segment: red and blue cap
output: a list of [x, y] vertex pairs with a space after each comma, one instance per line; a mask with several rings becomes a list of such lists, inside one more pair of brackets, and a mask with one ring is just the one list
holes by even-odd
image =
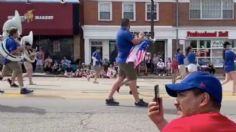
[[216, 103], [221, 104], [222, 98], [222, 87], [220, 82], [217, 78], [210, 74], [206, 72], [197, 72], [199, 71], [191, 73], [184, 78], [180, 83], [172, 84], [168, 84], [165, 86], [168, 94], [173, 97], [177, 97], [177, 93], [193, 89], [199, 89], [202, 91], [206, 92], [211, 96], [213, 97]]

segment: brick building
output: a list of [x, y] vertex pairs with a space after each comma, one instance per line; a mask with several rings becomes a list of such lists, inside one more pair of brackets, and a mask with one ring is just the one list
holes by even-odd
[[[28, 35], [29, 31], [33, 31], [34, 37], [34, 42], [33, 46], [41, 47], [45, 51], [46, 55], [53, 57], [55, 59], [59, 60], [65, 57], [75, 60], [79, 58], [83, 58], [82, 41], [81, 43], [82, 30], [80, 26], [79, 11], [80, 11], [79, 6], [79, 1], [75, 0], [67, 0], [64, 4], [59, 0], [31, 0], [27, 2], [26, 0], [2, 0], [0, 3], [0, 10], [1, 14], [0, 21], [0, 25], [1, 29], [6, 20], [14, 16], [14, 11], [17, 10], [22, 18], [22, 24], [23, 30], [22, 35]], [[2, 34], [2, 30], [0, 30], [0, 34]]]
[[[235, 14], [235, 0], [178, 0], [178, 4], [176, 0], [154, 0], [155, 4], [155, 9], [154, 13], [155, 25], [154, 29], [156, 42], [151, 47], [149, 50], [153, 53], [162, 55], [165, 60], [169, 57], [173, 56], [177, 47], [184, 48], [189, 45], [193, 46], [194, 51], [198, 53], [198, 57], [197, 61], [201, 65], [212, 63], [217, 67], [222, 67], [222, 50], [223, 48], [222, 43], [226, 40], [233, 42], [233, 49], [236, 44], [236, 29], [234, 26], [236, 25]], [[82, 18], [81, 18], [84, 35], [85, 64], [89, 64], [91, 60], [91, 52], [97, 47], [102, 48], [103, 58], [112, 59], [111, 55], [115, 48], [115, 43], [116, 33], [120, 26], [120, 20], [124, 17], [131, 19], [131, 32], [150, 32], [150, 11], [151, 7], [150, 0], [81, 0], [81, 7]]]

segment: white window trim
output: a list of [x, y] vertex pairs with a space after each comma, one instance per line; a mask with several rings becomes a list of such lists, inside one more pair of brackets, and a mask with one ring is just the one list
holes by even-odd
[[[159, 21], [159, 12], [160, 14], [159, 9], [159, 3], [155, 3], [154, 2], [154, 6], [156, 4], [156, 19], [153, 20], [155, 21]], [[147, 5], [152, 4], [150, 3], [145, 3], [145, 21], [152, 21], [150, 20], [152, 19], [148, 20], [147, 17]]]
[[[112, 2], [98, 2], [98, 21], [112, 21]], [[105, 4], [103, 3], [108, 4], [110, 4], [110, 19], [101, 19], [100, 16], [100, 4]]]
[[[190, 4], [189, 5], [189, 20], [234, 20], [235, 19], [235, 15], [234, 17], [235, 14], [234, 11], [235, 13], [235, 9], [233, 4], [232, 18], [223, 18], [223, 7], [222, 0], [221, 1], [221, 18], [203, 18], [202, 15], [202, 0], [198, 0], [200, 1], [200, 18], [191, 18], [190, 14], [191, 16], [190, 11], [191, 11]], [[234, 5], [234, 0], [233, 3]]]
[[130, 19], [130, 21], [136, 21], [136, 3], [134, 2], [122, 2], [122, 18], [124, 18], [124, 4], [133, 4], [133, 5], [134, 19]]

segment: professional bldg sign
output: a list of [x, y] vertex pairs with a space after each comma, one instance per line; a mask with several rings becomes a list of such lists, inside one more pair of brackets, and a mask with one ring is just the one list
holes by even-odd
[[187, 37], [197, 37], [202, 38], [207, 37], [205, 38], [214, 37], [223, 37], [227, 38], [229, 36], [228, 31], [222, 31], [208, 32], [204, 31], [206, 32], [199, 32], [195, 31], [195, 32], [188, 31], [187, 33]]
[[[28, 32], [32, 30], [34, 33], [34, 35], [72, 35], [73, 33], [73, 5], [71, 4], [49, 3], [33, 3], [29, 4], [21, 3], [0, 3], [0, 10], [1, 14], [0, 21], [0, 27], [2, 27], [5, 21], [13, 17], [15, 9], [16, 11], [17, 9], [20, 15], [21, 15], [22, 21], [23, 30], [23, 34], [28, 34]], [[1, 33], [3, 31], [0, 31], [0, 35]]]

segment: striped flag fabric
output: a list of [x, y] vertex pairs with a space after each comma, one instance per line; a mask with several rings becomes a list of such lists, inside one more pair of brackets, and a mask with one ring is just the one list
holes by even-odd
[[136, 45], [132, 48], [128, 57], [126, 61], [127, 63], [130, 62], [134, 62], [134, 66], [136, 67], [144, 60], [147, 48], [150, 46], [151, 42], [150, 40], [145, 39], [145, 40], [140, 43], [141, 44]]

